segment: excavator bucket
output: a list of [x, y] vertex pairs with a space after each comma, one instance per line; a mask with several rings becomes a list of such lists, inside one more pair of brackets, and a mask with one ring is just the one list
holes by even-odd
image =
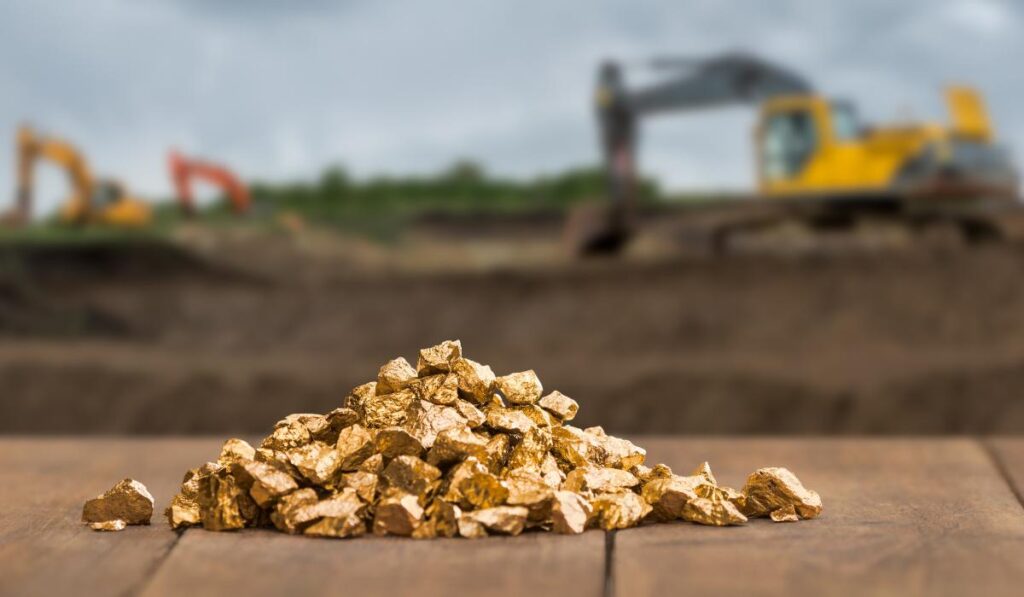
[[614, 208], [605, 202], [588, 202], [571, 207], [567, 213], [563, 241], [567, 251], [577, 256], [615, 255], [622, 250], [630, 238], [630, 231]]
[[992, 133], [990, 122], [982, 97], [975, 89], [963, 86], [950, 86], [946, 91], [946, 98], [952, 124], [952, 131], [959, 137], [985, 142], [991, 141]]

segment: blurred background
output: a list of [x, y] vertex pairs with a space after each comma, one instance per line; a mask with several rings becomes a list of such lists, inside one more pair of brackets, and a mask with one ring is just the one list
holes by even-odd
[[1008, 0], [704, 2], [520, 1], [297, 2], [200, 0], [58, 2], [14, 0], [0, 12], [0, 433], [258, 433], [291, 412], [327, 412], [389, 359], [450, 338], [461, 338], [467, 356], [505, 373], [533, 367], [549, 389], [559, 389], [582, 404], [577, 423], [623, 433], [887, 434], [1024, 432], [1024, 221], [1020, 207], [1024, 79], [1014, 74], [1024, 50], [1024, 8]]

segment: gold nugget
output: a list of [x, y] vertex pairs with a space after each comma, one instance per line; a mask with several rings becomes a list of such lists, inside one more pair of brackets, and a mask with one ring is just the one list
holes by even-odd
[[[525, 508], [513, 506], [497, 506], [464, 513], [460, 519], [460, 525], [464, 521], [480, 526], [487, 531], [510, 535], [518, 535], [524, 530], [529, 511]], [[476, 531], [469, 536], [473, 538], [483, 536]]]
[[509, 495], [509, 490], [502, 481], [489, 472], [479, 472], [462, 481], [459, 488], [466, 502], [475, 508], [492, 508], [504, 504]]
[[386, 458], [393, 458], [401, 455], [420, 456], [424, 450], [422, 445], [417, 438], [401, 427], [385, 428], [379, 431], [376, 436], [376, 451]]
[[378, 535], [388, 535], [411, 536], [422, 520], [424, 512], [415, 495], [404, 493], [396, 489], [381, 499], [376, 509], [376, 513], [373, 523], [373, 532]]
[[491, 397], [495, 379], [494, 374], [490, 367], [465, 358], [459, 358], [452, 362], [452, 372], [458, 376], [459, 384], [459, 390], [464, 393], [475, 402], [482, 403], [486, 401]]
[[[85, 502], [82, 513], [81, 520], [86, 523], [110, 523], [97, 530], [120, 530], [114, 526], [132, 525], [149, 524], [153, 513], [154, 501], [152, 496], [144, 485], [138, 481], [126, 478], [102, 494]], [[122, 525], [117, 524], [113, 521], [122, 521]]]
[[379, 370], [376, 389], [376, 394], [379, 395], [397, 392], [404, 389], [414, 382], [417, 378], [417, 372], [404, 358], [399, 357], [384, 364]]
[[606, 493], [598, 495], [590, 501], [599, 526], [605, 530], [622, 529], [635, 526], [652, 511], [652, 507], [633, 491], [623, 490], [612, 493]]
[[626, 470], [591, 465], [587, 465], [575, 469], [567, 475], [564, 485], [565, 489], [579, 493], [592, 492], [608, 492], [634, 487], [639, 484], [639, 480]]
[[786, 468], [777, 467], [761, 468], [751, 474], [742, 491], [746, 499], [744, 510], [746, 515], [751, 517], [770, 516], [775, 522], [789, 522], [801, 519], [811, 519], [819, 516], [822, 510], [821, 498], [816, 492], [805, 489], [797, 477]]
[[124, 530], [126, 527], [126, 521], [119, 519], [114, 520], [89, 523], [90, 528], [95, 531], [110, 532], [116, 532]]
[[242, 461], [232, 464], [232, 473], [235, 478], [244, 480], [244, 485], [249, 486], [249, 493], [253, 500], [262, 508], [271, 508], [276, 500], [294, 491], [298, 488], [296, 480], [288, 474], [277, 469], [270, 465], [256, 461]]
[[541, 398], [538, 403], [540, 406], [558, 417], [563, 421], [569, 421], [575, 418], [579, 407], [576, 401], [558, 391], [554, 391], [549, 394]]
[[592, 508], [587, 500], [580, 495], [570, 491], [557, 491], [554, 495], [551, 512], [554, 531], [563, 534], [578, 534], [583, 532], [592, 513]]
[[495, 387], [510, 404], [522, 405], [535, 404], [540, 398], [544, 388], [533, 369], [496, 378]]
[[200, 509], [200, 518], [203, 528], [214, 531], [221, 531], [241, 529], [256, 521], [260, 512], [254, 500], [249, 496], [248, 492], [228, 469], [222, 468], [212, 474], [200, 479], [198, 501]]
[[486, 424], [494, 430], [512, 433], [524, 434], [537, 427], [536, 423], [521, 410], [497, 406], [493, 406], [486, 409]]
[[452, 370], [453, 363], [462, 357], [462, 346], [459, 340], [445, 341], [435, 346], [420, 350], [417, 363], [417, 372], [420, 377], [437, 373], [446, 373]]
[[402, 455], [393, 459], [383, 471], [382, 476], [390, 488], [395, 488], [407, 493], [419, 496], [424, 495], [434, 486], [434, 482], [441, 477], [441, 471], [436, 467], [414, 456]]

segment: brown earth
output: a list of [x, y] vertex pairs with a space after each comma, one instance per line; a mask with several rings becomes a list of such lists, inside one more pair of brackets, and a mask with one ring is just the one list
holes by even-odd
[[461, 338], [469, 356], [504, 372], [534, 367], [548, 388], [558, 388], [582, 403], [578, 423], [625, 433], [955, 433], [1024, 432], [1024, 247], [1012, 244], [877, 250], [851, 253], [672, 257], [643, 244], [623, 259], [575, 262], [561, 255], [551, 223], [536, 222], [503, 236], [491, 226], [456, 232], [449, 225], [426, 227], [397, 245], [382, 245], [310, 231], [290, 236], [241, 229], [225, 233], [186, 228], [170, 244], [0, 247], [0, 432], [92, 433], [260, 433], [284, 414], [301, 411], [325, 412], [338, 404], [349, 388], [372, 378], [381, 362], [447, 338]]

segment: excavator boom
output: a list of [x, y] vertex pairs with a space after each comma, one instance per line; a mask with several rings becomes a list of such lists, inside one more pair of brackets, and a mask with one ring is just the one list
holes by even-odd
[[31, 217], [33, 208], [34, 164], [39, 159], [46, 159], [65, 169], [73, 190], [73, 200], [88, 201], [93, 192], [95, 181], [85, 159], [75, 147], [66, 141], [55, 138], [39, 137], [29, 126], [20, 126], [17, 135], [17, 165], [18, 183], [16, 212], [20, 221], [28, 221]]
[[223, 166], [200, 160], [186, 157], [173, 150], [168, 154], [168, 164], [170, 176], [174, 184], [182, 210], [188, 216], [194, 215], [195, 211], [194, 199], [191, 183], [193, 178], [201, 179], [221, 188], [231, 203], [233, 210], [236, 214], [245, 214], [249, 209], [251, 201], [248, 189], [230, 170]]

